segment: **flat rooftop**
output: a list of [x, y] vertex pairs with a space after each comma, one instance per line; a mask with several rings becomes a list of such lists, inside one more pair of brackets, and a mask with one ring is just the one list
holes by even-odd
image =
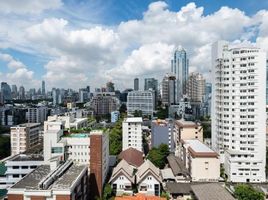
[[174, 122], [180, 126], [185, 127], [195, 127], [200, 125], [201, 124], [192, 121], [178, 120], [177, 120]]
[[11, 128], [20, 127], [25, 127], [29, 128], [33, 127], [38, 126], [41, 124], [39, 123], [22, 123], [24, 124], [20, 124], [16, 126], [11, 127]]
[[189, 144], [190, 147], [196, 152], [201, 152], [205, 153], [210, 152], [214, 152], [214, 151], [200, 141], [196, 139], [192, 139], [194, 140], [184, 140], [184, 143]]
[[[45, 190], [39, 187], [39, 183], [47, 177], [50, 176], [51, 171], [49, 165], [41, 165], [34, 170], [29, 174], [27, 175], [22, 179], [10, 188], [12, 189], [41, 190]], [[68, 168], [64, 173], [64, 174], [57, 179], [49, 186], [47, 190], [51, 189], [58, 190], [70, 190], [71, 187], [75, 182], [78, 176], [86, 169], [87, 169], [87, 166], [81, 165], [74, 165], [74, 164]]]
[[31, 155], [25, 154], [20, 154], [18, 155], [17, 155], [8, 160], [9, 161], [44, 161], [44, 159], [42, 155], [34, 154], [29, 154]]
[[135, 123], [142, 123], [143, 121], [141, 117], [129, 117], [131, 118], [126, 118], [124, 121], [128, 123], [132, 123], [130, 122]]

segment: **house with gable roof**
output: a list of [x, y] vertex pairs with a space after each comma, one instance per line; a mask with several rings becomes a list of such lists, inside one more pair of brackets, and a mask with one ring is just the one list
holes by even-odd
[[161, 188], [161, 180], [160, 169], [155, 166], [151, 161], [147, 160], [137, 169], [136, 178], [136, 182], [138, 190], [138, 192], [147, 195], [151, 195], [160, 196]]
[[111, 184], [114, 194], [116, 194], [116, 196], [121, 196], [119, 195], [127, 194], [132, 195], [133, 193], [133, 186], [135, 183], [134, 167], [130, 166], [123, 158], [113, 170], [112, 175], [109, 181], [110, 185]]

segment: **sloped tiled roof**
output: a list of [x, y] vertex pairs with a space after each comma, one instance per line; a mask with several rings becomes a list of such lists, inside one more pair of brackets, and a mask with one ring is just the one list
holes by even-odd
[[146, 177], [147, 174], [151, 172], [152, 175], [160, 182], [161, 182], [160, 169], [155, 166], [150, 160], [146, 160], [137, 170], [136, 177], [137, 175], [137, 183], [138, 183], [145, 177]]
[[140, 151], [134, 148], [131, 147], [123, 151], [119, 154], [119, 159], [123, 159], [129, 163], [129, 164], [135, 166], [133, 167], [137, 167], [141, 166], [144, 161], [143, 160], [143, 152]]
[[133, 183], [134, 183], [134, 178], [135, 180], [134, 173], [134, 168], [130, 165], [124, 160], [121, 160], [118, 164], [113, 170], [112, 175], [109, 182], [111, 182], [120, 174], [122, 174], [127, 178]]
[[148, 196], [143, 194], [139, 194], [139, 192], [137, 195], [133, 196], [129, 196], [115, 197], [115, 200], [164, 200], [167, 199], [162, 197], [156, 196]]

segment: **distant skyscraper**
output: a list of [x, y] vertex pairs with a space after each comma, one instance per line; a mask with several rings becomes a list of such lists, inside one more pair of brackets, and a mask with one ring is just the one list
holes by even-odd
[[106, 91], [109, 92], [114, 92], [115, 91], [114, 84], [114, 83], [110, 81], [111, 82], [107, 82], [106, 85]]
[[183, 48], [179, 47], [179, 48], [175, 50], [173, 57], [171, 61], [171, 71], [176, 77], [176, 102], [177, 104], [186, 93], [186, 83], [188, 78], [189, 72], [189, 61], [187, 57], [186, 51]]
[[137, 90], [135, 91], [139, 90], [139, 80], [140, 79], [136, 78], [134, 80], [134, 90]]
[[145, 78], [144, 83], [144, 89], [145, 91], [151, 89], [157, 92], [158, 88], [158, 81], [154, 78]]
[[188, 80], [187, 79], [186, 89], [187, 94], [191, 102], [198, 102], [202, 103], [204, 99], [205, 93], [205, 80], [202, 74], [193, 72], [193, 73], [190, 74]]
[[175, 75], [170, 74], [166, 74], [162, 81], [162, 95], [161, 93], [162, 103], [164, 105], [170, 105], [175, 104], [175, 89], [176, 79]]
[[18, 94], [17, 87], [16, 85], [12, 85], [12, 98], [17, 98]]
[[266, 160], [266, 99], [265, 95], [266, 91], [266, 53], [260, 49], [252, 47], [234, 48], [230, 48], [227, 41], [218, 41], [212, 45], [212, 104], [211, 108], [212, 124], [212, 146], [220, 155], [222, 164], [224, 162], [225, 173], [229, 182], [266, 182], [265, 170]]
[[11, 100], [11, 89], [9, 85], [5, 82], [1, 82], [1, 92], [4, 100]]
[[20, 100], [24, 100], [25, 98], [25, 88], [22, 86], [20, 86], [19, 91], [19, 98]]
[[45, 87], [45, 81], [42, 81], [42, 87], [41, 91], [42, 95], [45, 95], [46, 94]]

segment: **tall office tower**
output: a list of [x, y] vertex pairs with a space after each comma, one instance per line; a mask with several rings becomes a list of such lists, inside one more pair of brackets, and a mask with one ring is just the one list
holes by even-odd
[[135, 91], [139, 90], [139, 80], [140, 79], [136, 78], [134, 80], [134, 89]]
[[62, 103], [61, 93], [60, 89], [53, 88], [52, 91], [53, 104], [54, 106]]
[[1, 92], [4, 100], [11, 100], [11, 89], [9, 85], [5, 82], [1, 82]]
[[189, 75], [189, 77], [187, 81], [186, 88], [186, 92], [190, 100], [190, 101], [194, 102], [198, 102], [202, 103], [205, 95], [205, 84], [206, 82], [202, 74], [193, 72]]
[[17, 98], [18, 94], [17, 87], [16, 85], [12, 85], [12, 98]]
[[109, 92], [114, 92], [115, 91], [114, 84], [114, 83], [110, 81], [106, 83], [106, 91]]
[[162, 103], [164, 105], [170, 105], [175, 104], [175, 89], [176, 79], [175, 75], [170, 74], [166, 74], [163, 79], [162, 82], [162, 95], [161, 93]]
[[179, 103], [183, 96], [184, 95], [186, 94], [186, 83], [188, 78], [189, 72], [189, 60], [188, 60], [186, 51], [183, 48], [179, 47], [175, 50], [173, 57], [171, 61], [171, 71], [176, 77], [176, 103]]
[[86, 89], [87, 92], [90, 93], [90, 86], [87, 86]]
[[25, 88], [22, 86], [20, 86], [19, 91], [19, 98], [20, 100], [24, 100], [25, 98]]
[[144, 81], [144, 89], [145, 91], [151, 89], [157, 92], [158, 88], [158, 81], [154, 78], [145, 78]]
[[44, 95], [46, 94], [45, 87], [45, 81], [42, 81], [42, 85], [41, 94]]
[[236, 182], [262, 182], [266, 181], [265, 169], [266, 159], [266, 101], [265, 97], [266, 77], [266, 54], [259, 49], [251, 47], [235, 48], [230, 48], [227, 41], [218, 41], [212, 45], [212, 106], [211, 110], [212, 122], [212, 147], [220, 154], [222, 164], [224, 161], [225, 171], [229, 181]]

